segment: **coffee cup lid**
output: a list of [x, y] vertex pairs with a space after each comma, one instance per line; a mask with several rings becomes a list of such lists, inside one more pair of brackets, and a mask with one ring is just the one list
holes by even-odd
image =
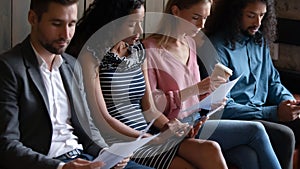
[[231, 75], [232, 75], [232, 70], [229, 68], [220, 63], [218, 63], [214, 66], [217, 66], [224, 70], [225, 72]]

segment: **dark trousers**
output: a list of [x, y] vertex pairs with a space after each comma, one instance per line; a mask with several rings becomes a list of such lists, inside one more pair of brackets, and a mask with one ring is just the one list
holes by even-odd
[[[273, 148], [281, 165], [282, 169], [292, 169], [293, 158], [293, 154], [295, 147], [295, 138], [293, 130], [289, 127], [285, 126], [289, 124], [290, 123], [281, 124], [273, 122], [259, 120], [257, 120], [263, 124], [267, 132], [271, 142]], [[298, 129], [300, 125], [298, 125]]]
[[293, 130], [295, 136], [296, 142], [296, 146], [299, 146], [300, 142], [300, 119], [296, 119], [296, 120], [290, 122], [284, 123], [283, 124], [289, 127]]
[[90, 161], [94, 160], [94, 157], [88, 154], [82, 153], [84, 154], [82, 154], [77, 157], [72, 159], [70, 158], [61, 160], [62, 159], [58, 159], [60, 160], [63, 162], [67, 163], [77, 158], [85, 159], [86, 160]]

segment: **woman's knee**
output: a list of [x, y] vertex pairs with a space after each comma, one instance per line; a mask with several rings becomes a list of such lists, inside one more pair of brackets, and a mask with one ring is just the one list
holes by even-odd
[[265, 132], [265, 128], [263, 124], [259, 122], [253, 122], [251, 121], [252, 128], [257, 131], [261, 131]]
[[259, 122], [253, 122], [251, 121], [248, 125], [251, 129], [254, 135], [256, 135], [260, 137], [264, 135], [267, 137], [268, 137], [267, 134], [267, 133], [263, 124]]
[[221, 153], [221, 148], [219, 144], [217, 142], [209, 140], [193, 139], [186, 139], [188, 140], [184, 140], [181, 145], [180, 148], [184, 152], [189, 153], [193, 152], [198, 153], [205, 152], [206, 155], [209, 155], [206, 153], [211, 153], [212, 155], [217, 153]]
[[214, 141], [208, 140], [204, 142], [204, 146], [202, 147], [205, 147], [206, 151], [206, 152], [210, 152], [213, 156], [217, 154], [221, 154], [221, 149], [220, 145], [216, 142]]

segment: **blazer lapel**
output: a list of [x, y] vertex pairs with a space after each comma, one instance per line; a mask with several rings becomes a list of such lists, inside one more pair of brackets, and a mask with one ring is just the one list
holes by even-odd
[[[78, 125], [83, 128], [86, 132], [90, 134], [89, 123], [88, 116], [87, 118], [86, 111], [87, 111], [85, 103], [86, 103], [83, 96], [83, 89], [82, 84], [80, 84], [81, 80], [76, 75], [80, 75], [80, 73], [78, 73], [74, 72], [69, 63], [64, 59], [64, 61], [61, 66], [60, 69], [61, 74], [65, 89], [69, 98], [72, 116], [72, 121], [74, 125]], [[73, 69], [76, 69], [76, 65], [75, 68]]]
[[49, 106], [49, 102], [47, 94], [42, 77], [40, 71], [38, 62], [35, 54], [30, 43], [29, 36], [28, 36], [24, 42], [23, 45], [24, 61], [25, 65], [27, 68], [28, 73], [32, 80], [32, 81], [35, 85], [39, 91], [43, 99], [45, 104], [48, 111], [48, 112], [50, 111]]
[[[72, 92], [71, 93], [72, 88], [72, 84], [74, 80], [73, 79], [72, 69], [71, 69], [69, 64], [64, 60], [60, 68], [60, 70], [64, 86], [68, 96], [70, 97]], [[68, 98], [71, 99], [73, 98]]]

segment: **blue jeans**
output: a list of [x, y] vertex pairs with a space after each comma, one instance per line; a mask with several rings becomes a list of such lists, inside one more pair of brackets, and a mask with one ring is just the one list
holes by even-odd
[[230, 162], [235, 164], [240, 169], [267, 169], [281, 169], [279, 162], [272, 147], [268, 136], [264, 127], [261, 123], [257, 122], [249, 121], [227, 120], [207, 120], [204, 124], [201, 130], [195, 138], [207, 139], [215, 141], [219, 143], [223, 151], [225, 158]]
[[129, 161], [125, 168], [123, 169], [153, 169], [153, 168], [146, 166], [141, 165], [136, 163], [133, 161]]

